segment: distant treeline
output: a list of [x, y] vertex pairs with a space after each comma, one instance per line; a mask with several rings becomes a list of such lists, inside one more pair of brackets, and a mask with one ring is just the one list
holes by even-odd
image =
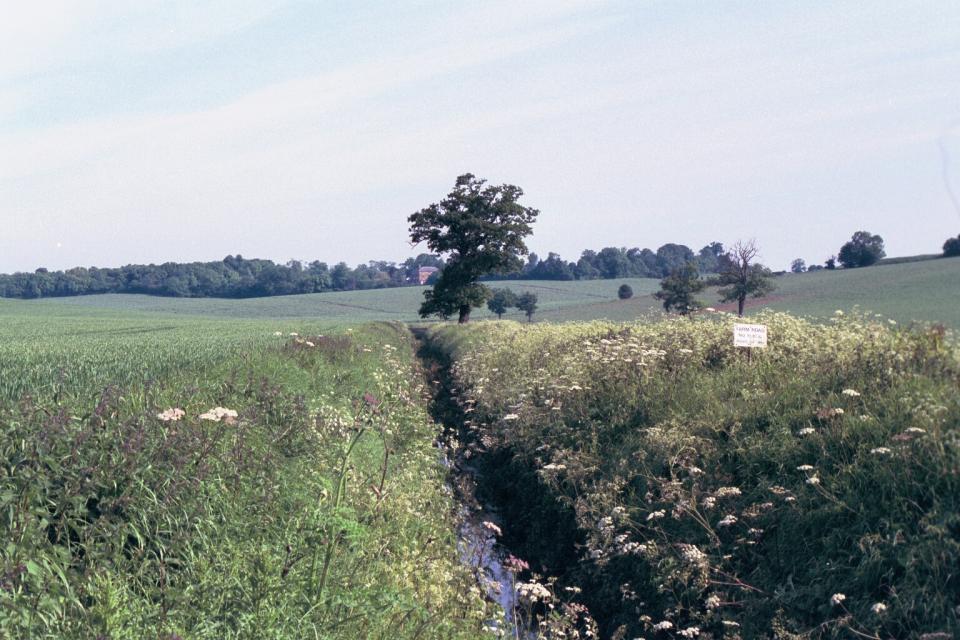
[[[306, 263], [294, 260], [281, 265], [267, 260], [228, 256], [221, 261], [182, 263], [170, 262], [158, 265], [130, 265], [114, 268], [78, 267], [63, 271], [51, 271], [41, 268], [31, 273], [0, 274], [0, 296], [10, 298], [58, 297], [110, 293], [134, 293], [173, 297], [244, 298], [335, 291], [345, 291], [419, 285], [419, 267], [443, 267], [443, 260], [432, 254], [420, 254], [401, 263], [374, 261], [353, 267], [342, 262], [331, 267], [320, 261]], [[664, 277], [672, 270], [694, 260], [703, 273], [714, 273], [724, 250], [720, 243], [710, 243], [696, 254], [685, 245], [667, 244], [654, 251], [648, 249], [607, 247], [597, 251], [585, 250], [577, 262], [568, 262], [552, 251], [544, 260], [532, 253], [522, 271], [490, 279], [578, 280], [635, 277]]]

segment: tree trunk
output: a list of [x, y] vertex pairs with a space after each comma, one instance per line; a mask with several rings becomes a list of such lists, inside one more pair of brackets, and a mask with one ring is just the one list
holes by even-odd
[[465, 324], [469, 322], [469, 318], [471, 309], [470, 305], [461, 305], [459, 308], [459, 315], [458, 324]]
[[739, 317], [743, 317], [744, 310], [745, 304], [745, 297], [742, 297], [738, 298], [738, 315]]

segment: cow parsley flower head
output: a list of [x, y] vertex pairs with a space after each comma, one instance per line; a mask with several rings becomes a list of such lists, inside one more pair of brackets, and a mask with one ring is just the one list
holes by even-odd
[[830, 601], [831, 605], [835, 606], [839, 605], [846, 600], [845, 594], [841, 593], [836, 593], [831, 596]]
[[237, 411], [222, 407], [216, 407], [204, 413], [199, 416], [200, 419], [217, 422], [224, 421], [229, 423], [233, 421], [238, 415]]
[[179, 421], [181, 419], [185, 416], [185, 410], [178, 408], [171, 408], [157, 414], [157, 418], [165, 422]]
[[715, 493], [716, 497], [721, 498], [737, 496], [740, 496], [742, 492], [738, 487], [720, 487]]
[[842, 395], [850, 397], [858, 397], [861, 395], [858, 391], [849, 388], [842, 391]]

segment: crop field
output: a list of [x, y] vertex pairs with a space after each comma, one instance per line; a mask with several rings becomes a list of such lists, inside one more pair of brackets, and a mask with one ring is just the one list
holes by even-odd
[[600, 637], [691, 638], [953, 638], [960, 632], [960, 576], [960, 354], [941, 329], [907, 330], [882, 319], [838, 314], [827, 324], [767, 311], [757, 318], [769, 326], [770, 346], [747, 357], [731, 345], [732, 316], [623, 325], [600, 322], [559, 325], [504, 322], [432, 329], [431, 342], [449, 357], [452, 383], [467, 416], [460, 440], [487, 480], [484, 491], [503, 510], [503, 542], [541, 577], [542, 597], [560, 609], [585, 605], [600, 624]]
[[226, 320], [74, 308], [81, 313], [34, 313], [38, 307], [3, 304], [0, 326], [0, 535], [0, 637], [9, 638], [422, 638], [476, 638], [495, 615], [458, 555], [453, 503], [433, 440], [437, 434], [423, 402], [424, 381], [414, 361], [409, 333], [399, 325], [379, 324], [344, 328], [310, 322]]
[[[777, 288], [769, 298], [749, 301], [748, 315], [769, 308], [806, 316], [828, 318], [837, 308], [849, 312], [855, 307], [903, 322], [937, 322], [960, 329], [960, 258], [879, 265], [871, 268], [785, 275], [775, 279]], [[172, 316], [274, 320], [279, 319], [307, 319], [341, 323], [351, 323], [388, 320], [417, 323], [417, 310], [423, 298], [423, 286], [389, 289], [300, 295], [237, 300], [171, 298], [115, 294], [29, 301], [0, 301], [0, 311], [18, 309], [17, 313], [61, 315], [77, 314], [114, 315], [118, 310]], [[539, 299], [534, 321], [560, 322], [602, 319], [619, 322], [662, 317], [661, 306], [652, 294], [659, 289], [659, 280], [632, 278], [618, 280], [564, 281], [499, 281], [488, 285], [536, 293]], [[624, 301], [617, 299], [617, 289], [622, 282], [631, 285], [635, 297]], [[714, 291], [706, 291], [701, 297], [706, 305], [721, 306]], [[485, 308], [474, 310], [475, 319], [496, 318]], [[504, 318], [522, 319], [522, 314], [513, 308]]]

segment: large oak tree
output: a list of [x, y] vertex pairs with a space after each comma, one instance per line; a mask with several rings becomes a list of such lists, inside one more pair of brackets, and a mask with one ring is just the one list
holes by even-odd
[[460, 323], [467, 323], [472, 308], [481, 306], [490, 296], [490, 289], [478, 281], [484, 275], [517, 271], [524, 265], [521, 257], [529, 253], [523, 239], [532, 232], [531, 225], [539, 214], [539, 210], [520, 205], [518, 201], [523, 194], [522, 188], [507, 184], [493, 186], [469, 173], [458, 177], [453, 190], [439, 203], [432, 204], [409, 216], [411, 238], [414, 243], [425, 242], [432, 252], [448, 256], [445, 266], [432, 290], [425, 291], [425, 299], [419, 311], [421, 317], [436, 315], [446, 318], [456, 313]]

